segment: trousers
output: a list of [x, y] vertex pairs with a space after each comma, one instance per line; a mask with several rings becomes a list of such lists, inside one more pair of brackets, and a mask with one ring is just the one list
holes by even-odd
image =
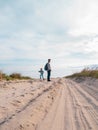
[[47, 81], [50, 81], [51, 71], [52, 70], [48, 70], [47, 73]]

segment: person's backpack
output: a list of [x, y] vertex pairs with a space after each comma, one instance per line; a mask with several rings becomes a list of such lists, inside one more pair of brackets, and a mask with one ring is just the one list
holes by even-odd
[[48, 69], [48, 64], [46, 63], [44, 67], [44, 70], [47, 71]]

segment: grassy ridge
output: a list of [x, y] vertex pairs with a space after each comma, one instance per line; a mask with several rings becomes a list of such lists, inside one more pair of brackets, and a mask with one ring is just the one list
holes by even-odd
[[13, 73], [9, 75], [6, 74], [1, 72], [0, 70], [0, 80], [11, 80], [20, 79], [18, 80], [27, 79], [31, 79], [31, 78], [27, 76], [23, 76], [19, 73]]
[[79, 77], [89, 77], [98, 78], [98, 69], [93, 70], [89, 69], [83, 69], [81, 72], [70, 75], [71, 76], [66, 76], [66, 78], [70, 78]]

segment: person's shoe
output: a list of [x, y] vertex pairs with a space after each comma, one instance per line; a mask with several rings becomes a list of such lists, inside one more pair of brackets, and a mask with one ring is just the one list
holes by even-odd
[[52, 80], [47, 80], [50, 81]]

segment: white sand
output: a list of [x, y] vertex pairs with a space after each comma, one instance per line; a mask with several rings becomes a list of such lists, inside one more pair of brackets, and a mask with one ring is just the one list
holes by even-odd
[[94, 81], [93, 79], [92, 81], [88, 79], [83, 82], [77, 83], [71, 80], [62, 78], [58, 78], [56, 79], [52, 79], [52, 81], [50, 82], [37, 80], [19, 81], [10, 81], [8, 82], [4, 81], [0, 82], [0, 130], [98, 130], [98, 80]]

